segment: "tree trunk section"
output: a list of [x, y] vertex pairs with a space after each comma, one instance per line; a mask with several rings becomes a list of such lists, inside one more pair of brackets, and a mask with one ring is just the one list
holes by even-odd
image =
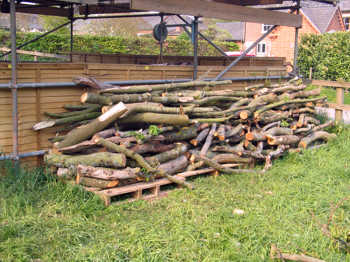
[[110, 124], [116, 120], [126, 112], [127, 110], [126, 106], [122, 102], [113, 107], [108, 111], [90, 123], [75, 129], [68, 133], [63, 141], [57, 144], [58, 148], [68, 147], [69, 146], [74, 145], [90, 137], [99, 131], [103, 130]]
[[97, 167], [104, 167], [121, 168], [126, 166], [126, 158], [124, 154], [119, 154], [104, 152], [99, 152], [101, 153], [96, 153], [88, 155], [78, 155], [74, 156], [70, 155], [50, 154], [45, 155], [44, 159], [46, 163], [50, 166], [52, 166], [68, 168], [72, 166], [76, 166], [80, 164], [92, 166]]

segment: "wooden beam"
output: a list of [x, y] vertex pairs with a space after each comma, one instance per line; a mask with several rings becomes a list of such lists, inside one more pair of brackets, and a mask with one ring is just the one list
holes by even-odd
[[278, 4], [282, 4], [283, 2], [283, 0], [210, 0], [213, 2], [217, 2], [229, 4], [239, 5], [244, 6], [263, 5]]
[[69, 17], [70, 13], [70, 9], [60, 8], [50, 7], [46, 7], [38, 5], [34, 5], [18, 4], [20, 5], [16, 5], [16, 12], [23, 13], [36, 14], [53, 16], [68, 17]]
[[202, 0], [131, 0], [131, 9], [145, 10], [150, 11], [156, 11], [176, 14], [180, 14], [205, 17], [240, 21], [274, 25], [278, 25], [294, 27], [301, 27], [302, 23], [302, 17], [299, 15], [290, 14], [281, 12], [258, 9], [236, 5], [212, 2], [209, 2]]
[[79, 9], [79, 14], [83, 15], [96, 14], [116, 13], [129, 12], [133, 12], [136, 10], [131, 10], [130, 8], [130, 4], [128, 3], [126, 4], [108, 4], [90, 5], [80, 6]]
[[350, 87], [350, 83], [348, 82], [335, 81], [319, 80], [312, 80], [311, 84], [314, 85], [318, 86], [322, 86], [337, 87], [345, 89], [349, 89]]

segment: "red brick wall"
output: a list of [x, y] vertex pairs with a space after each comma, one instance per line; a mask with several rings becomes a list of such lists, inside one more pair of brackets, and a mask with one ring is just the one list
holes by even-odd
[[336, 14], [331, 21], [326, 31], [328, 31], [327, 32], [332, 30], [339, 31], [345, 31], [345, 27], [343, 22], [341, 13], [339, 9], [338, 9]]
[[[292, 62], [294, 55], [294, 43], [295, 29], [291, 27], [280, 26], [273, 31], [270, 35], [266, 37], [264, 41], [267, 45], [267, 56], [276, 57], [286, 57], [286, 62]], [[253, 42], [262, 35], [262, 24], [248, 23], [246, 25], [246, 42]], [[317, 34], [319, 33], [315, 27], [303, 16], [303, 25], [299, 32], [299, 41], [303, 34]], [[256, 54], [256, 50], [254, 50], [254, 54]]]

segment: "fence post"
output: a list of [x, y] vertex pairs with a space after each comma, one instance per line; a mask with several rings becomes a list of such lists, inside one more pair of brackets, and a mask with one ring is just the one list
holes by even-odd
[[313, 69], [314, 68], [310, 67], [309, 72], [309, 79], [312, 80]]
[[337, 123], [339, 123], [343, 121], [343, 110], [342, 106], [344, 105], [344, 89], [340, 87], [337, 87], [336, 90], [336, 103], [337, 105], [335, 111], [335, 119]]

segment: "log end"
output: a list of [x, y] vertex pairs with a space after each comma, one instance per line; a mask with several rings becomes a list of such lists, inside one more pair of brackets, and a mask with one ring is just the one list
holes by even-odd
[[192, 145], [196, 147], [198, 144], [198, 140], [194, 139], [190, 140], [190, 142]]
[[80, 99], [81, 103], [85, 103], [87, 101], [88, 97], [88, 92], [86, 92], [82, 94]]
[[248, 119], [249, 115], [249, 111], [245, 110], [241, 112], [240, 111], [239, 117], [240, 115], [240, 119], [244, 120]]
[[255, 140], [254, 139], [254, 135], [253, 132], [248, 132], [248, 134], [247, 132], [245, 136], [246, 140], [251, 141]]
[[111, 181], [111, 182], [107, 184], [107, 188], [112, 188], [118, 186], [119, 182], [118, 180], [114, 181]]
[[34, 131], [42, 130], [43, 129], [53, 127], [55, 125], [55, 121], [44, 121], [40, 122], [34, 125], [33, 128]]

